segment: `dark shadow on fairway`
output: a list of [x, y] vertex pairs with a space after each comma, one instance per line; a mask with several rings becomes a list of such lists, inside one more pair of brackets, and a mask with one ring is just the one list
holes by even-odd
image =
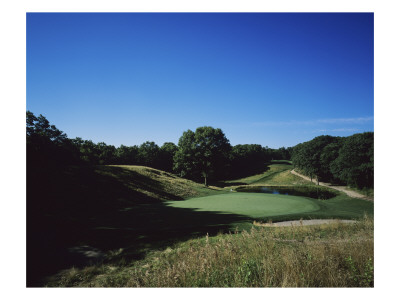
[[[231, 229], [231, 224], [248, 220], [248, 217], [232, 214], [222, 214], [196, 211], [192, 209], [168, 207], [161, 199], [179, 200], [179, 198], [164, 191], [158, 182], [129, 169], [102, 167], [73, 167], [61, 170], [32, 170], [28, 168], [27, 177], [27, 286], [43, 286], [45, 277], [72, 266], [80, 267], [100, 261], [112, 252], [119, 253], [112, 257], [117, 263], [123, 259], [127, 262], [132, 259], [141, 259], [149, 250], [162, 249], [175, 242], [198, 236], [204, 236], [207, 232], [211, 235]], [[136, 191], [132, 188], [138, 188], [151, 192], [147, 195]]]
[[270, 164], [282, 164], [287, 165], [291, 165], [293, 164], [289, 161], [285, 160], [274, 160], [270, 162], [272, 163]]
[[223, 182], [218, 182], [211, 184], [213, 185], [220, 188], [224, 188], [230, 186], [237, 186], [248, 185], [248, 183], [240, 182], [225, 182], [221, 181]]

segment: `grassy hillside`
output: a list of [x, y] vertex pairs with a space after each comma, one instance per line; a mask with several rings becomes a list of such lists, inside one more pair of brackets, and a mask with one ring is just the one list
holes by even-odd
[[255, 175], [244, 178], [234, 180], [226, 181], [226, 184], [233, 185], [254, 185], [252, 184], [261, 185], [311, 185], [312, 183], [290, 173], [293, 167], [290, 163], [286, 163], [278, 162], [270, 165], [266, 171], [260, 174]]
[[[341, 193], [329, 200], [305, 198], [298, 211], [292, 211], [292, 207], [273, 216], [267, 206], [262, 211], [257, 206], [266, 204], [263, 199], [270, 199], [279, 210], [287, 204], [277, 201], [286, 197], [279, 195], [232, 193], [220, 188], [207, 188], [202, 185], [159, 170], [137, 166], [87, 166], [48, 170], [28, 170], [27, 209], [27, 276], [28, 286], [54, 285], [107, 286], [131, 285], [148, 286], [168, 286], [171, 277], [162, 282], [147, 280], [141, 272], [145, 265], [155, 266], [148, 260], [154, 258], [164, 267], [165, 275], [172, 274], [166, 266], [168, 262], [163, 260], [165, 253], [179, 253], [181, 245], [203, 244], [205, 234], [211, 237], [221, 233], [227, 233], [236, 230], [251, 230], [254, 219], [262, 221], [308, 218], [360, 218], [366, 213], [373, 215], [373, 204], [362, 200], [351, 199]], [[272, 164], [267, 172], [239, 180], [253, 186], [274, 184], [298, 186], [300, 180], [289, 176], [290, 164]], [[216, 285], [225, 286], [218, 274], [224, 270], [219, 263], [214, 266], [207, 266], [214, 275]], [[206, 286], [213, 282], [203, 277], [195, 285], [191, 280], [170, 286]], [[253, 285], [254, 280], [240, 278], [228, 283], [248, 286]], [[228, 280], [238, 266], [234, 263], [233, 270], [226, 266]], [[258, 235], [248, 236], [249, 244], [257, 242]], [[244, 207], [241, 201], [247, 196], [252, 204]], [[198, 255], [210, 248], [199, 249]], [[49, 281], [48, 276], [59, 273]], [[301, 201], [301, 197], [292, 197], [296, 201]], [[308, 205], [312, 208], [304, 210], [304, 205]], [[226, 239], [216, 249], [226, 244]], [[152, 269], [155, 277], [158, 269]], [[272, 286], [280, 286], [277, 280]], [[256, 286], [264, 286], [259, 281]], [[223, 235], [219, 239], [229, 238]], [[314, 281], [307, 281], [311, 286]], [[194, 269], [189, 272], [199, 271]]]
[[219, 193], [219, 191], [210, 189], [191, 181], [179, 178], [169, 173], [145, 167], [133, 166], [104, 166], [88, 167], [71, 167], [63, 169], [43, 170], [28, 170], [27, 175], [27, 277], [28, 285], [40, 285], [44, 276], [73, 265], [82, 266], [87, 263], [87, 257], [71, 249], [78, 247], [88, 247], [102, 254], [123, 249], [125, 258], [140, 258], [150, 248], [156, 248], [173, 240], [195, 236], [200, 232], [216, 232], [225, 228], [224, 224], [228, 224], [238, 221], [240, 217], [233, 215], [220, 215], [206, 212], [199, 213], [189, 209], [179, 209], [170, 207], [165, 204], [166, 200], [182, 200], [190, 197], [203, 196]]
[[179, 243], [164, 250], [150, 252], [143, 260], [133, 261], [122, 266], [113, 264], [87, 267], [82, 270], [74, 268], [65, 271], [52, 278], [48, 283], [49, 286], [116, 287], [354, 287], [372, 287], [374, 283], [374, 272], [373, 221], [368, 218], [354, 225], [337, 223], [329, 225], [281, 228], [257, 228], [239, 233], [220, 235], [213, 237], [207, 236]]
[[186, 199], [194, 197], [203, 196], [214, 194], [220, 189], [216, 188], [207, 188], [203, 185], [177, 176], [173, 174], [164, 171], [142, 166], [128, 166], [121, 165], [117, 166], [98, 166], [99, 171], [106, 175], [107, 171], [109, 175], [118, 178], [133, 190], [149, 196], [156, 199], [165, 200], [175, 200]]

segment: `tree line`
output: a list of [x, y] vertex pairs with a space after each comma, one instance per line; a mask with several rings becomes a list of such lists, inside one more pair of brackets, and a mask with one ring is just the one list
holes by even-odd
[[368, 132], [347, 137], [336, 137], [323, 135], [293, 147], [273, 149], [256, 144], [241, 144], [232, 146], [221, 129], [205, 126], [183, 132], [177, 145], [171, 142], [166, 142], [160, 147], [156, 143], [148, 141], [140, 145], [115, 147], [102, 142], [97, 143], [79, 138], [69, 139], [67, 135], [53, 125], [42, 115], [36, 116], [28, 110], [26, 119], [27, 147], [27, 167], [54, 167], [60, 165], [142, 165], [174, 173], [180, 176], [200, 182], [208, 183], [226, 179], [234, 179], [256, 174], [265, 171], [272, 160], [292, 160], [294, 167], [304, 174], [322, 181], [344, 184], [360, 188], [373, 187], [374, 173], [373, 142], [374, 136], [372, 132]]
[[311, 140], [297, 145], [293, 148], [292, 159], [294, 167], [298, 169], [304, 174], [319, 181], [323, 181], [332, 183], [343, 184], [359, 188], [372, 188], [374, 185], [374, 132], [365, 132], [346, 137], [335, 137], [327, 135], [319, 136]]
[[285, 148], [273, 149], [256, 144], [248, 144], [232, 146], [222, 130], [206, 126], [197, 128], [195, 132], [188, 130], [183, 133], [177, 145], [171, 142], [166, 142], [160, 147], [156, 143], [148, 141], [140, 145], [115, 147], [102, 142], [98, 143], [80, 138], [71, 139], [53, 125], [42, 115], [36, 116], [28, 110], [26, 117], [27, 149], [27, 157], [28, 167], [54, 167], [58, 165], [141, 165], [172, 172], [180, 176], [197, 181], [203, 181], [207, 184], [214, 181], [237, 178], [265, 171], [271, 160], [286, 160], [290, 159], [292, 148]]

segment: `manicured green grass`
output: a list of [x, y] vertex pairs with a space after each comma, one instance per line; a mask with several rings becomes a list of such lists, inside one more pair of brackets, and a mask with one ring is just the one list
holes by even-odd
[[275, 216], [268, 218], [260, 218], [260, 220], [264, 222], [273, 221], [281, 221], [305, 219], [353, 219], [357, 220], [361, 219], [365, 216], [370, 216], [368, 217], [373, 218], [374, 212], [374, 206], [372, 202], [367, 201], [359, 199], [351, 198], [341, 193], [340, 195], [331, 199], [325, 200], [309, 199], [319, 205], [319, 210], [309, 212], [305, 213], [296, 214], [290, 214]]
[[225, 181], [226, 184], [234, 186], [239, 185], [254, 185], [252, 184], [263, 185], [312, 185], [312, 183], [290, 173], [293, 168], [292, 164], [286, 163], [285, 164], [279, 163], [272, 163], [265, 172], [247, 177], [233, 180]]
[[189, 208], [194, 209], [197, 211], [206, 211], [237, 214], [247, 216], [251, 218], [259, 218], [307, 212], [319, 210], [319, 205], [315, 202], [303, 197], [260, 193], [226, 193], [228, 194], [215, 195], [204, 197], [190, 199], [183, 201], [177, 201], [169, 202], [170, 207]]
[[266, 222], [269, 221], [280, 221], [304, 219], [332, 219], [336, 218], [341, 219], [361, 219], [366, 215], [373, 216], [374, 210], [373, 203], [364, 200], [351, 198], [342, 193], [338, 193], [336, 197], [326, 200], [315, 199], [306, 197], [260, 193], [250, 193], [236, 192], [189, 199], [182, 201], [174, 201], [168, 202], [168, 206], [176, 208], [185, 208], [200, 212], [211, 212], [215, 213], [237, 215], [242, 217], [242, 221], [233, 223], [231, 227], [236, 226], [240, 229], [244, 229], [249, 228], [250, 223], [255, 220]]

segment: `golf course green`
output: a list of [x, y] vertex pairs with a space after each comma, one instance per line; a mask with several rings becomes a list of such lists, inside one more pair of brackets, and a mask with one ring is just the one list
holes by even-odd
[[172, 207], [189, 208], [201, 211], [208, 211], [224, 213], [230, 213], [248, 216], [254, 218], [270, 217], [275, 216], [309, 212], [319, 210], [319, 205], [313, 201], [304, 197], [274, 194], [254, 193], [229, 193], [188, 199], [183, 201], [169, 201], [168, 205]]

